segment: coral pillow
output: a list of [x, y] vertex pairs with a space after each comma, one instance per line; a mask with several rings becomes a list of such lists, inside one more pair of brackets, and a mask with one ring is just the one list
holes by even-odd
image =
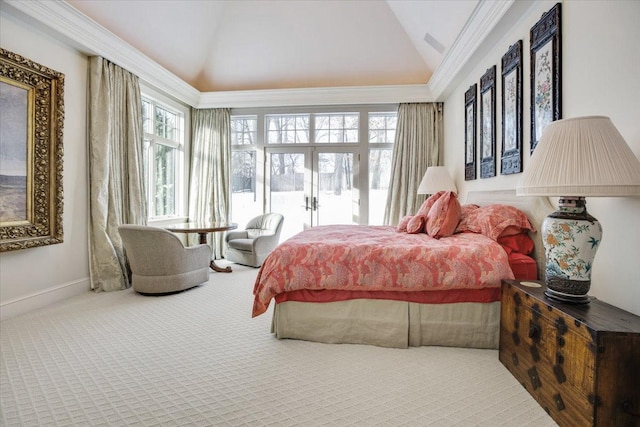
[[412, 234], [422, 233], [425, 227], [426, 217], [422, 215], [414, 215], [409, 221], [407, 225], [407, 233]]
[[496, 241], [501, 236], [513, 235], [535, 230], [525, 214], [517, 208], [507, 205], [496, 204], [481, 207], [472, 211], [463, 217], [454, 232], [472, 232], [482, 234]]
[[428, 235], [437, 239], [452, 235], [456, 229], [461, 217], [461, 207], [455, 193], [448, 191], [441, 195], [430, 208], [427, 218], [426, 231]]
[[526, 255], [518, 253], [512, 253], [508, 255], [509, 264], [516, 280], [538, 280], [537, 265], [536, 261], [532, 258]]
[[412, 215], [404, 215], [406, 216], [402, 217], [398, 224], [397, 229], [398, 232], [406, 232], [407, 230], [407, 226], [409, 222], [413, 217]]
[[444, 194], [445, 194], [445, 191], [441, 191], [436, 193], [431, 196], [424, 202], [423, 203], [417, 213], [417, 215], [422, 215], [426, 217], [427, 216], [430, 209], [439, 198]]
[[509, 254], [514, 253], [518, 253], [527, 255], [532, 253], [534, 248], [534, 243], [530, 236], [524, 232], [520, 234], [505, 236], [504, 235], [498, 238], [497, 241], [505, 250]]

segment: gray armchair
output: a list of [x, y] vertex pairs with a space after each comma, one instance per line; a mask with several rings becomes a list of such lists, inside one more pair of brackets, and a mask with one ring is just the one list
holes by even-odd
[[228, 231], [225, 238], [227, 245], [226, 259], [233, 262], [254, 267], [260, 267], [268, 254], [278, 245], [281, 231], [284, 219], [283, 215], [276, 213], [268, 213], [255, 217], [249, 221], [244, 230]]
[[207, 245], [202, 244], [186, 247], [182, 243], [178, 236], [162, 228], [136, 225], [120, 225], [119, 231], [132, 274], [132, 286], [134, 290], [142, 294], [166, 294], [185, 290], [207, 282], [209, 278], [209, 264], [211, 260], [211, 248]]

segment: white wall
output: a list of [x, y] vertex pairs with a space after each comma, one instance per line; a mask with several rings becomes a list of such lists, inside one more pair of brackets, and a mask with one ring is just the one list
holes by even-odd
[[[567, 0], [562, 3], [562, 106], [564, 118], [587, 115], [605, 115], [610, 117], [630, 146], [635, 155], [640, 158], [640, 50], [637, 45], [640, 35], [640, 2], [624, 1]], [[524, 165], [525, 170], [529, 159], [530, 117], [529, 58], [529, 29], [556, 1], [534, 2], [526, 13], [473, 69], [445, 101], [445, 164], [453, 175], [463, 200], [467, 190], [514, 189], [521, 175], [499, 176], [499, 156], [501, 140], [501, 58], [508, 48], [519, 39], [523, 39], [523, 131]], [[591, 295], [611, 304], [640, 315], [640, 197], [630, 198], [587, 198], [588, 211], [601, 222], [603, 229], [603, 240], [593, 265]], [[491, 65], [497, 65], [497, 126], [498, 176], [464, 182], [464, 92], [474, 83], [478, 83], [481, 76]]]
[[20, 312], [48, 304], [75, 294], [89, 291], [87, 236], [87, 184], [88, 180], [86, 166], [86, 94], [88, 62], [87, 58], [75, 50], [32, 28], [3, 12], [0, 16], [0, 39], [2, 47], [65, 74], [64, 100], [65, 104], [64, 137], [63, 143], [64, 155], [63, 180], [64, 205], [63, 210], [63, 243], [59, 244], [4, 253], [0, 254], [0, 318], [6, 318]]

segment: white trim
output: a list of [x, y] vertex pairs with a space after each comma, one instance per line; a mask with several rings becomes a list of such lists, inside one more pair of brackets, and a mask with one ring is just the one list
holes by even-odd
[[245, 91], [226, 91], [201, 93], [197, 108], [218, 108], [222, 107], [233, 108], [268, 107], [294, 106], [333, 105], [362, 104], [382, 104], [406, 102], [432, 102], [433, 98], [428, 86], [423, 84], [399, 85], [348, 87], [284, 89]]
[[435, 99], [439, 98], [446, 90], [451, 83], [455, 81], [456, 76], [489, 34], [497, 25], [505, 14], [511, 7], [515, 0], [506, 0], [502, 1], [480, 1], [477, 5], [469, 19], [449, 50], [440, 65], [435, 71], [431, 77], [428, 84]]
[[90, 291], [90, 282], [89, 277], [72, 282], [55, 286], [11, 300], [4, 302], [0, 304], [0, 320], [3, 320], [38, 309], [57, 302], [69, 299], [70, 298]]
[[117, 64], [135, 74], [141, 79], [183, 102], [189, 105], [196, 105], [200, 92], [154, 61], [64, 1], [39, 1], [3, 0], [2, 2], [34, 19], [42, 25], [66, 38], [72, 45], [88, 55], [99, 55]]

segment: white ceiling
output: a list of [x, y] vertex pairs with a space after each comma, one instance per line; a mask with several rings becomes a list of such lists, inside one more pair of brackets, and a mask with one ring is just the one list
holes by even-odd
[[[273, 89], [426, 84], [465, 27], [479, 0], [246, 0], [239, 1], [171, 0], [67, 0], [68, 3], [199, 91], [204, 92]], [[445, 49], [440, 52], [424, 40], [427, 33], [433, 39]]]

